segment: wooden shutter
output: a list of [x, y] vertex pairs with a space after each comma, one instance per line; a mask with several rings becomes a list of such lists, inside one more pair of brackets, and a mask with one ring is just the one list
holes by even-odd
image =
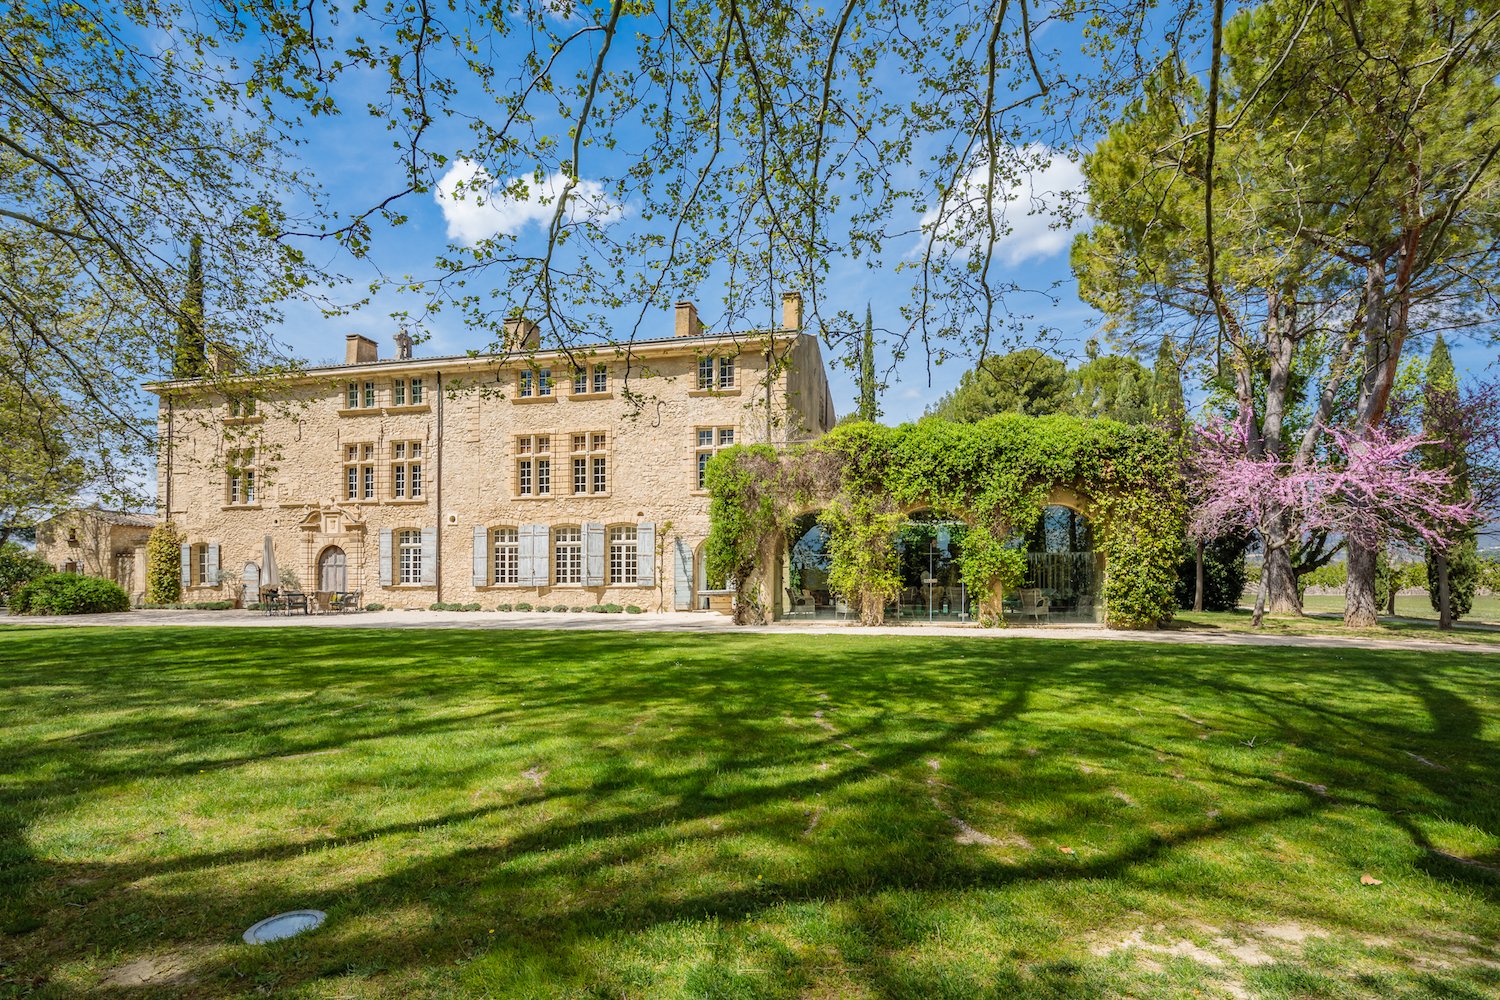
[[584, 550], [584, 585], [591, 587], [597, 587], [605, 585], [605, 524], [596, 522], [582, 524], [582, 531]]
[[676, 610], [690, 610], [692, 606], [693, 576], [693, 556], [691, 547], [685, 539], [678, 537], [674, 539], [675, 568], [674, 581], [674, 606]]
[[192, 548], [190, 544], [184, 543], [180, 549], [180, 583], [183, 588], [191, 587], [192, 559]]
[[393, 530], [388, 528], [380, 530], [379, 543], [379, 582], [381, 587], [390, 587], [392, 583], [393, 557]]
[[421, 529], [421, 553], [422, 565], [420, 582], [427, 587], [435, 584], [438, 553], [436, 542], [436, 527]]
[[473, 548], [472, 583], [475, 588], [486, 586], [488, 582], [488, 555], [487, 551], [488, 531], [484, 525], [473, 525]]
[[207, 578], [203, 583], [212, 584], [216, 582], [219, 570], [219, 558], [220, 546], [217, 544], [209, 544], [207, 547]]
[[655, 586], [655, 570], [656, 540], [654, 522], [642, 522], [637, 525], [638, 566], [636, 582], [638, 586], [649, 587]]
[[550, 583], [550, 563], [548, 547], [551, 532], [547, 525], [530, 524], [520, 526], [518, 533], [519, 551], [519, 565], [518, 580], [521, 585], [543, 587]]

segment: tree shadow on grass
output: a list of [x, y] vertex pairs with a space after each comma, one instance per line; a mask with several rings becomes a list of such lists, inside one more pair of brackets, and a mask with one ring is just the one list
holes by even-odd
[[[222, 995], [265, 981], [280, 990], [347, 974], [419, 975], [483, 956], [497, 939], [523, 951], [537, 981], [586, 984], [600, 975], [595, 949], [685, 924], [746, 921], [791, 905], [840, 906], [893, 893], [957, 895], [1120, 878], [1179, 849], [1322, 813], [1349, 791], [1387, 792], [1391, 776], [1414, 781], [1445, 811], [1497, 833], [1492, 810], [1470, 801], [1475, 780], [1500, 764], [1475, 701], [1496, 705], [1496, 681], [1470, 664], [1448, 663], [1442, 686], [1422, 677], [1417, 654], [1366, 654], [1346, 663], [1260, 650], [1227, 666], [1235, 651], [1091, 644], [855, 639], [819, 644], [783, 637], [451, 632], [438, 636], [319, 630], [234, 634], [232, 646], [204, 651], [202, 629], [155, 632], [151, 645], [63, 636], [27, 645], [28, 666], [8, 669], [0, 720], [72, 728], [65, 739], [5, 740], [16, 777], [0, 794], [0, 886], [24, 902], [0, 954], [24, 948], [31, 956], [8, 960], [26, 981], [46, 984], [103, 936], [123, 956], [232, 940], [253, 919], [291, 906], [316, 905], [334, 916], [326, 930], [292, 945], [252, 953], [232, 944], [202, 959], [176, 994]], [[507, 761], [535, 760], [552, 768], [542, 788], [511, 789], [498, 801], [385, 824], [372, 817], [350, 836], [291, 831], [266, 843], [72, 865], [33, 857], [27, 830], [34, 821], [67, 814], [126, 782], [166, 782], [208, 769], [261, 768], [280, 757], [346, 750], [356, 774], [375, 749], [494, 733]], [[1118, 823], [1116, 843], [1082, 857], [1059, 856], [1042, 841], [1069, 831], [1069, 813], [1021, 831], [1043, 847], [1012, 859], [956, 843], [928, 780], [931, 758], [975, 776], [1013, 759], [1025, 742], [1047, 759], [1048, 793], [1062, 803], [1096, 801], [1105, 779], [1051, 766], [1064, 757], [1118, 755], [1120, 767], [1169, 769], [1158, 757], [1194, 728], [1171, 710], [1185, 703], [1201, 721], [1323, 739], [1334, 752], [1297, 755], [1298, 778], [1198, 763], [1197, 773], [1245, 796], [1263, 788], [1280, 798], [1215, 820], [1177, 818], [1170, 833]], [[435, 841], [418, 854], [310, 891], [285, 885], [299, 859], [325, 857], [335, 867], [359, 852], [423, 836]], [[912, 970], [872, 959], [852, 962], [863, 984], [884, 996], [913, 991]], [[1112, 715], [1084, 729], [1032, 721], [1134, 703], [1140, 720], [1118, 727]], [[216, 870], [264, 867], [266, 880], [193, 899], [183, 886], [210, 886]], [[955, 799], [1002, 799], [1019, 787], [1005, 775], [956, 789]], [[463, 790], [488, 776], [482, 762], [417, 778]], [[894, 952], [918, 939], [889, 930], [866, 932], [876, 948]], [[1452, 762], [1442, 771], [1399, 756], [1408, 743]], [[756, 849], [769, 845], [785, 856], [755, 880]], [[810, 802], [836, 814], [811, 836], [805, 825]], [[86, 878], [78, 908], [48, 895]], [[154, 987], [92, 984], [89, 993], [142, 994]], [[415, 913], [427, 920], [378, 929], [379, 916]], [[1061, 966], [1038, 996], [1079, 982]], [[644, 747], [618, 727], [645, 717]], [[788, 982], [816, 974], [788, 958]], [[1333, 797], [1310, 790], [1338, 778]], [[1398, 797], [1385, 810], [1400, 817], [1407, 800]]]

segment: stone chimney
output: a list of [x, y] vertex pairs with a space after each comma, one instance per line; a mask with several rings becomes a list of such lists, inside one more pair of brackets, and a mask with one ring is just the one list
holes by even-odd
[[681, 301], [676, 304], [675, 311], [675, 337], [700, 336], [703, 332], [703, 326], [698, 316], [695, 304], [688, 301]]
[[378, 346], [374, 340], [359, 334], [347, 334], [346, 339], [346, 364], [360, 364], [378, 361]]
[[512, 317], [505, 320], [503, 348], [507, 353], [538, 349], [540, 344], [539, 325], [523, 317]]
[[787, 330], [800, 332], [803, 325], [802, 298], [799, 292], [784, 292], [782, 298], [782, 327]]

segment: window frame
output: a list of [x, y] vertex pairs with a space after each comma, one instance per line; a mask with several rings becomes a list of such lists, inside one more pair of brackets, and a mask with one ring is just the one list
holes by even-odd
[[[582, 525], [560, 525], [552, 528], [550, 542], [551, 578], [554, 586], [582, 586], [584, 578], [584, 564], [585, 558]], [[564, 549], [566, 545], [569, 556], [567, 562], [564, 561]], [[565, 532], [571, 536], [564, 538]], [[567, 570], [566, 577], [564, 573], [565, 565]]]
[[422, 530], [415, 528], [397, 528], [394, 533], [392, 555], [396, 565], [392, 567], [392, 579], [399, 586], [418, 586], [422, 585], [423, 557]]

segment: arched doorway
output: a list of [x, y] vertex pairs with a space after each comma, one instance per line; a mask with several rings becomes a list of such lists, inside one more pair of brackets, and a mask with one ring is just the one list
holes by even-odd
[[956, 519], [939, 517], [928, 511], [919, 511], [910, 515], [897, 531], [893, 540], [901, 582], [896, 613], [898, 619], [915, 622], [959, 622], [971, 620], [979, 596], [968, 592], [961, 575], [961, 558], [968, 525]]
[[243, 604], [247, 606], [259, 602], [261, 573], [259, 565], [254, 562], [247, 562], [244, 566], [242, 572], [243, 596]]
[[782, 617], [793, 619], [838, 618], [842, 603], [831, 589], [828, 578], [831, 562], [828, 552], [828, 532], [819, 522], [819, 514], [811, 511], [796, 518], [787, 532], [782, 560], [780, 607]]
[[1098, 598], [1102, 576], [1100, 560], [1094, 546], [1092, 525], [1084, 514], [1064, 505], [1048, 505], [1033, 528], [1025, 537], [1028, 569], [1022, 591], [1033, 591], [1033, 602], [1027, 605], [1039, 612], [1038, 616], [1052, 622], [1096, 622], [1101, 611]]
[[347, 590], [346, 555], [342, 548], [335, 546], [328, 546], [320, 555], [318, 561], [318, 591], [323, 592], [339, 592]]

